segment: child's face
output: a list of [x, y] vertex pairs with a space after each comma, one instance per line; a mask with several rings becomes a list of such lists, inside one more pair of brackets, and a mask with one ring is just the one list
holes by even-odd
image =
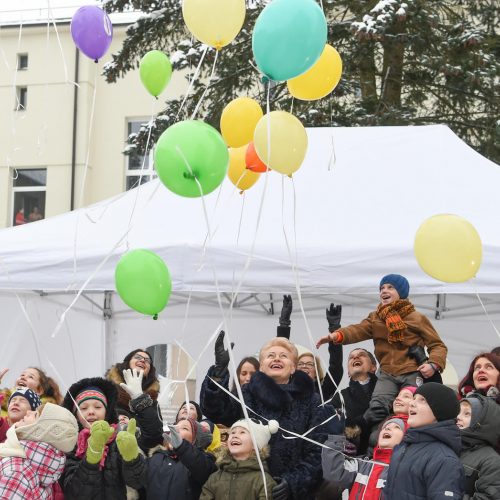
[[432, 411], [425, 398], [421, 394], [416, 394], [413, 400], [409, 406], [409, 411], [408, 426], [411, 428], [416, 428], [431, 424], [437, 421]]
[[118, 416], [118, 421], [119, 425], [124, 427], [124, 426], [128, 425], [129, 421], [129, 417], [125, 415], [121, 414], [119, 415]]
[[189, 403], [188, 405], [184, 404], [181, 408], [178, 414], [178, 420], [189, 418], [196, 420], [198, 419], [197, 411], [195, 406]]
[[400, 298], [398, 293], [394, 286], [389, 283], [381, 285], [379, 295], [381, 304], [384, 305], [394, 302]]
[[26, 426], [35, 423], [38, 419], [40, 415], [39, 415], [38, 411], [29, 410], [26, 414], [22, 419], [15, 423], [15, 427], [17, 428]]
[[393, 422], [389, 422], [388, 424], [383, 427], [379, 435], [378, 442], [378, 446], [383, 449], [393, 449], [396, 445], [400, 444], [404, 436], [404, 432], [399, 425]]
[[101, 420], [105, 420], [106, 412], [106, 408], [102, 402], [94, 399], [90, 399], [85, 401], [80, 404], [79, 409], [76, 414], [78, 420], [83, 427], [90, 429], [91, 425], [95, 422]]
[[230, 453], [235, 460], [245, 460], [249, 458], [253, 452], [254, 449], [250, 432], [245, 428], [237, 426], [231, 429], [228, 439], [227, 444], [228, 449]]
[[408, 415], [410, 403], [413, 401], [413, 393], [407, 389], [402, 389], [396, 398], [393, 403], [393, 410], [394, 414], [401, 414]]
[[457, 425], [460, 429], [464, 429], [470, 427], [471, 419], [471, 413], [472, 413], [470, 404], [463, 400], [460, 404], [460, 412], [457, 418]]
[[39, 394], [40, 394], [41, 390], [41, 385], [40, 376], [37, 370], [33, 368], [26, 368], [21, 374], [15, 383], [15, 387], [26, 387], [30, 389]]
[[191, 424], [186, 420], [180, 420], [175, 426], [175, 427], [182, 439], [186, 440], [187, 441], [192, 444], [193, 440], [193, 434]]
[[8, 407], [8, 417], [11, 424], [13, 424], [23, 419], [27, 412], [31, 410], [30, 404], [27, 399], [22, 396], [14, 396], [10, 401]]

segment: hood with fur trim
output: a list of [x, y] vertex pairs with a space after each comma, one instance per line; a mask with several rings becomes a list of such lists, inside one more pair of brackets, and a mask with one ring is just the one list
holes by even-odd
[[[118, 396], [116, 387], [112, 382], [101, 377], [94, 377], [92, 378], [84, 378], [73, 384], [69, 389], [64, 398], [62, 406], [69, 410], [71, 412], [76, 415], [75, 405], [71, 396], [74, 398], [85, 389], [89, 387], [97, 387], [105, 394], [108, 404], [105, 419], [109, 424], [118, 423], [118, 419], [116, 411], [117, 396]], [[81, 425], [78, 421], [80, 429]]]

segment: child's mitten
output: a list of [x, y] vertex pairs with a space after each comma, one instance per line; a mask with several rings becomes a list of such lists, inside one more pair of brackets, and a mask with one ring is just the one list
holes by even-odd
[[86, 453], [86, 461], [91, 464], [96, 464], [100, 462], [104, 449], [104, 447], [108, 440], [113, 436], [114, 430], [105, 420], [101, 420], [93, 423], [90, 430], [90, 436], [88, 440], [88, 445]]
[[136, 419], [131, 419], [128, 424], [127, 430], [120, 431], [117, 436], [116, 441], [119, 452], [125, 462], [130, 462], [137, 458], [139, 453], [139, 449], [137, 441], [135, 434], [136, 430]]

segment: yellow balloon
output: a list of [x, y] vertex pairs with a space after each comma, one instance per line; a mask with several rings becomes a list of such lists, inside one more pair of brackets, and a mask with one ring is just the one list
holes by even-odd
[[[290, 113], [283, 111], [272, 111], [261, 118], [256, 126], [254, 134], [254, 146], [260, 159], [273, 170], [289, 176], [299, 169], [305, 157], [307, 150], [308, 140], [306, 131], [300, 120]], [[270, 139], [270, 148], [268, 148], [268, 136]]]
[[473, 225], [463, 218], [452, 214], [439, 214], [425, 220], [416, 232], [414, 244], [414, 253], [419, 265], [428, 275], [443, 282], [456, 283], [467, 281], [475, 276], [481, 264], [482, 258], [482, 245], [480, 237]]
[[327, 44], [317, 62], [307, 71], [301, 75], [287, 81], [287, 84], [290, 94], [296, 98], [307, 101], [316, 100], [324, 97], [333, 91], [338, 84], [340, 80], [342, 72], [342, 60], [336, 49]]
[[260, 178], [260, 174], [251, 171], [246, 168], [245, 158], [247, 146], [245, 146], [238, 148], [229, 148], [230, 161], [228, 171], [228, 176], [232, 183], [239, 189], [243, 191], [248, 189], [254, 185]]
[[189, 30], [199, 41], [215, 48], [218, 50], [227, 45], [235, 38], [241, 29], [245, 18], [245, 0], [183, 0], [182, 7], [183, 18]]
[[220, 121], [220, 127], [222, 135], [226, 143], [230, 147], [238, 148], [247, 144], [253, 140], [253, 136], [256, 125], [263, 115], [261, 107], [255, 100], [247, 97], [240, 97], [231, 101], [223, 110]]

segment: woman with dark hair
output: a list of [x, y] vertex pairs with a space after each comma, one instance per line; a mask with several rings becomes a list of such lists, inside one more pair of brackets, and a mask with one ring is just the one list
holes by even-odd
[[[241, 386], [250, 382], [251, 377], [257, 372], [259, 371], [260, 367], [259, 361], [253, 356], [249, 356], [243, 358], [240, 362], [237, 367], [236, 372], [239, 382]], [[236, 393], [236, 385], [234, 381], [233, 382], [231, 392]]]
[[106, 373], [105, 377], [116, 384], [118, 392], [117, 406], [125, 409], [129, 409], [130, 395], [119, 385], [126, 382], [123, 377], [123, 370], [129, 369], [134, 370], [143, 371], [142, 388], [144, 392], [150, 395], [155, 401], [158, 397], [160, 386], [159, 381], [156, 374], [156, 370], [152, 362], [152, 358], [146, 350], [142, 349], [135, 349], [126, 355], [123, 361], [112, 366]]
[[500, 357], [495, 354], [486, 352], [476, 356], [472, 361], [467, 374], [460, 383], [458, 387], [459, 397], [464, 398], [473, 393], [478, 393], [491, 398], [500, 404]]

